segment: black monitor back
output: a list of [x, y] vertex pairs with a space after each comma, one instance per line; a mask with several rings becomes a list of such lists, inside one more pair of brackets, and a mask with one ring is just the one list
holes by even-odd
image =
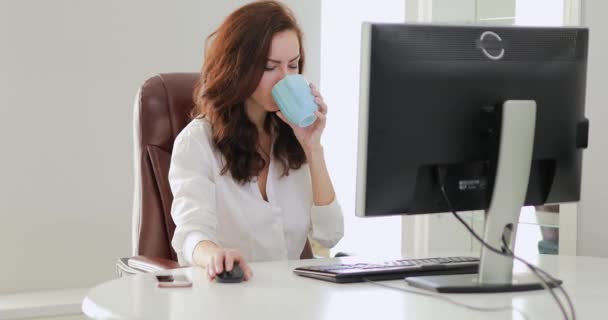
[[360, 132], [357, 179], [357, 215], [366, 216], [447, 212], [448, 208], [441, 194], [436, 173], [439, 166], [447, 169], [447, 191], [456, 211], [488, 209], [493, 189], [500, 125], [500, 108], [505, 100], [536, 100], [537, 113], [532, 164], [525, 205], [579, 201], [582, 157], [582, 149], [586, 147], [588, 126], [584, 114], [588, 30], [580, 28], [442, 26], [397, 24], [364, 24], [362, 39], [362, 96], [359, 128]]

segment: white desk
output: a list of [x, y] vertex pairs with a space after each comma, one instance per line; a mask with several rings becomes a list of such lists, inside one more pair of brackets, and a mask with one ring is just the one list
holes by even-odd
[[[515, 311], [507, 311], [487, 313], [476, 312], [436, 299], [379, 287], [369, 283], [339, 284], [301, 277], [291, 273], [294, 267], [305, 265], [360, 261], [356, 256], [338, 259], [324, 259], [255, 263], [251, 264], [254, 274], [253, 280], [236, 284], [226, 284], [207, 281], [203, 268], [189, 268], [173, 270], [173, 274], [186, 274], [193, 279], [193, 287], [186, 289], [157, 289], [154, 275], [148, 274], [120, 278], [96, 286], [87, 294], [82, 306], [84, 313], [94, 318], [163, 319], [342, 319], [384, 320], [389, 319], [526, 319]], [[575, 305], [578, 319], [608, 319], [608, 259], [584, 257], [559, 256], [540, 256], [538, 261], [532, 261], [562, 280]], [[494, 307], [511, 305], [523, 310], [530, 319], [562, 319], [558, 307], [546, 291], [532, 291], [523, 293], [475, 294], [448, 295], [458, 301], [477, 306]], [[382, 282], [394, 286], [408, 287], [403, 280]], [[516, 272], [524, 270], [522, 266], [516, 266]]]

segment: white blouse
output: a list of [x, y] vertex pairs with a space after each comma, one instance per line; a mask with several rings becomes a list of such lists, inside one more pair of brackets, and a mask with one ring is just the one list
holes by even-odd
[[259, 261], [293, 259], [298, 259], [303, 249], [308, 236], [326, 247], [333, 247], [343, 236], [343, 216], [337, 200], [325, 206], [314, 206], [312, 196], [312, 186], [309, 168], [306, 163], [298, 170], [290, 169], [288, 176], [281, 177], [283, 167], [277, 159], [270, 159], [266, 188], [268, 201], [263, 200], [256, 179], [243, 185], [234, 180], [229, 172], [219, 175], [223, 165], [223, 157], [212, 141], [211, 123], [206, 119], [194, 119], [180, 133], [175, 140], [169, 173], [169, 181], [174, 198], [172, 203], [171, 214], [176, 226], [172, 241], [172, 245], [177, 254], [180, 265], [193, 265], [192, 257], [195, 246], [201, 241], [210, 240], [222, 247], [238, 249], [247, 261]]

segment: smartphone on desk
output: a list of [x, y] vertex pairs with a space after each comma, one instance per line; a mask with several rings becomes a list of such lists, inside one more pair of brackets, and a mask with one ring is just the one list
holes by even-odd
[[187, 288], [192, 286], [192, 283], [186, 276], [182, 275], [172, 276], [174, 275], [156, 275], [157, 283], [157, 287], [162, 288]]

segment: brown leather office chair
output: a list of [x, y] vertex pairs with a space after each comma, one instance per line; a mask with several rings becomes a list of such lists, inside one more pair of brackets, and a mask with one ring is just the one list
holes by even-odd
[[[173, 198], [168, 181], [168, 174], [174, 139], [190, 120], [189, 114], [193, 106], [192, 92], [199, 73], [169, 73], [154, 76], [145, 81], [138, 94], [134, 108], [134, 143], [135, 173], [132, 236], [133, 257], [121, 258], [117, 263], [117, 271], [119, 275], [155, 271], [175, 268], [179, 267], [176, 255], [171, 245], [171, 241], [175, 227], [170, 212]], [[300, 258], [313, 258], [313, 253], [308, 240]]]

